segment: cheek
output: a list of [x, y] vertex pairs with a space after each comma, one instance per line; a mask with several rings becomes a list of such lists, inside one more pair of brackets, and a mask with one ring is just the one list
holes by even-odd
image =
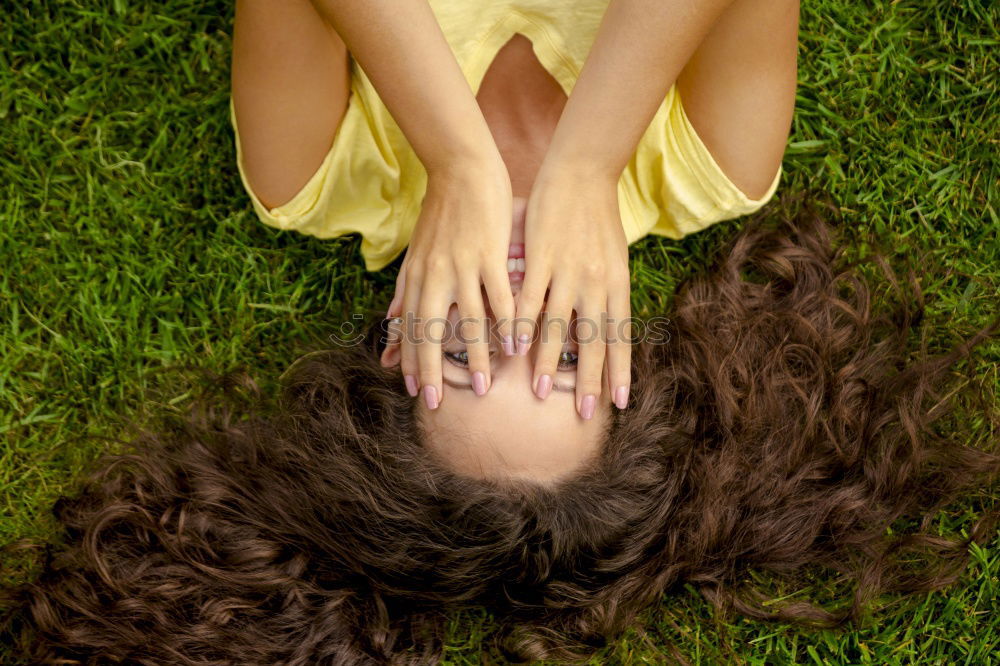
[[437, 443], [469, 440], [469, 424], [474, 422], [478, 426], [485, 417], [488, 421], [488, 408], [483, 412], [483, 405], [470, 401], [469, 397], [478, 398], [472, 392], [455, 389], [446, 385], [443, 388], [443, 397], [438, 407], [432, 411], [421, 401], [417, 406], [417, 415], [426, 440]]

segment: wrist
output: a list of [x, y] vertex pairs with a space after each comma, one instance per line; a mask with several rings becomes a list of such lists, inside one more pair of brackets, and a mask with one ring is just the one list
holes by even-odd
[[499, 153], [494, 147], [492, 151], [488, 149], [477, 152], [456, 152], [437, 162], [425, 166], [429, 180], [440, 181], [454, 181], [467, 182], [480, 186], [485, 183], [495, 182], [510, 188], [509, 174]]
[[428, 175], [445, 175], [459, 173], [465, 170], [474, 171], [482, 171], [491, 170], [503, 165], [503, 161], [490, 131], [484, 120], [480, 127], [478, 122], [482, 117], [461, 123], [452, 123], [446, 134], [439, 134], [431, 149], [417, 153]]
[[601, 160], [578, 157], [571, 159], [567, 156], [556, 154], [550, 152], [545, 158], [536, 175], [535, 182], [539, 184], [567, 183], [575, 185], [582, 183], [588, 183], [588, 187], [604, 185], [616, 187], [621, 175], [622, 169]]

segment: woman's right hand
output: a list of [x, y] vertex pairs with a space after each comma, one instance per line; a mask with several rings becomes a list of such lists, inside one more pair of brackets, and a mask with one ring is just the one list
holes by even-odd
[[512, 202], [510, 178], [475, 95], [428, 0], [311, 0], [316, 11], [343, 40], [352, 58], [359, 64], [428, 173], [427, 191], [398, 280], [389, 315], [409, 319], [400, 342], [401, 366], [412, 396], [422, 387], [429, 407], [435, 408], [441, 399], [441, 335], [451, 303], [457, 303], [461, 314], [479, 321], [465, 328], [465, 334], [479, 339], [468, 347], [474, 387], [481, 393], [489, 388], [489, 347], [482, 332], [486, 330], [481, 285], [485, 284], [491, 306], [501, 320], [500, 331], [509, 337], [513, 306], [506, 269]]
[[514, 303], [506, 267], [511, 233], [512, 195], [510, 179], [505, 165], [498, 153], [493, 157], [468, 163], [453, 163], [443, 170], [429, 170], [426, 191], [419, 216], [397, 278], [395, 293], [387, 313], [387, 317], [403, 317], [402, 335], [394, 340], [400, 347], [400, 364], [410, 396], [422, 392], [428, 408], [436, 409], [442, 396], [441, 345], [451, 304], [457, 304], [462, 329], [454, 332], [467, 342], [468, 364], [475, 392], [482, 396], [491, 385], [489, 332], [482, 291], [484, 285], [506, 355], [514, 354], [512, 331]]

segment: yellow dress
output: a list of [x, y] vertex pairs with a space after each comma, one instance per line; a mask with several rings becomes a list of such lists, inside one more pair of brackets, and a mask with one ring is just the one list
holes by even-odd
[[[351, 93], [346, 111], [331, 148], [320, 167], [302, 189], [287, 203], [269, 210], [256, 198], [247, 181], [232, 99], [230, 109], [240, 176], [260, 220], [269, 226], [327, 239], [355, 232], [362, 236], [361, 251], [368, 271], [380, 270], [405, 250], [418, 217], [426, 185], [426, 171], [360, 66], [351, 58]], [[677, 239], [718, 222], [754, 212], [767, 203], [776, 191], [782, 171], [780, 166], [766, 195], [751, 201], [722, 171], [689, 122], [674, 84], [667, 93], [618, 182], [619, 210], [629, 244], [650, 233]], [[471, 0], [428, 0], [474, 94], [498, 52], [516, 32], [528, 38], [539, 61], [569, 96], [590, 50], [609, 0], [576, 0], [567, 3], [548, 0], [513, 0], [486, 2]]]

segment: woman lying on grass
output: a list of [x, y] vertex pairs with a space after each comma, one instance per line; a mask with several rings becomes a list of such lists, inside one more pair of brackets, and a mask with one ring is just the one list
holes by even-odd
[[[525, 354], [503, 354], [504, 320], [533, 284], [551, 303], [562, 289], [569, 309], [608, 312], [614, 288], [599, 296], [575, 268], [603, 255], [610, 276], [632, 232], [687, 232], [760, 204], [726, 178], [687, 124], [674, 89], [642, 141], [617, 186], [632, 216], [619, 219], [602, 175], [548, 165], [565, 147], [615, 150], [619, 128], [635, 127], [635, 99], [610, 95], [623, 109], [595, 111], [599, 90], [611, 91], [629, 76], [601, 77], [601, 70], [641, 43], [647, 30], [671, 35], [676, 48], [708, 32], [686, 70], [703, 87], [713, 66], [762, 64], [760, 60], [713, 57], [707, 45], [737, 47], [718, 36], [742, 26], [738, 52], [754, 45], [751, 25], [771, 25], [755, 38], [765, 52], [781, 43], [776, 28], [796, 7], [741, 0], [674, 15], [671, 3], [657, 3], [635, 22], [636, 2], [612, 2], [593, 47], [598, 59], [574, 113], [567, 101], [553, 136], [503, 115], [533, 111], [515, 79], [498, 75], [480, 103], [514, 188], [496, 187], [476, 169], [426, 171], [427, 190], [390, 314], [432, 313], [443, 303], [453, 324], [475, 297], [459, 280], [474, 274], [486, 284], [482, 328], [501, 331], [481, 349], [456, 335], [412, 345], [373, 322], [363, 342], [307, 354], [288, 370], [277, 402], [253, 390], [246, 401], [231, 389], [238, 376], [222, 378], [185, 418], [169, 419], [135, 438], [133, 450], [101, 460], [77, 496], [62, 498], [55, 509], [67, 532], [36, 582], [8, 591], [7, 631], [29, 661], [196, 664], [433, 664], [440, 660], [448, 611], [484, 604], [497, 620], [496, 644], [509, 659], [586, 657], [633, 624], [640, 610], [688, 584], [719, 606], [754, 617], [831, 627], [859, 619], [881, 591], [929, 591], [957, 580], [971, 542], [989, 534], [996, 515], [984, 515], [965, 540], [946, 540], [928, 531], [937, 510], [997, 478], [1000, 454], [944, 432], [962, 419], [950, 368], [997, 325], [940, 357], [908, 348], [923, 311], [919, 285], [879, 262], [888, 289], [877, 288], [843, 258], [825, 220], [837, 210], [799, 202], [750, 221], [709, 267], [678, 286], [666, 326], [629, 344], [604, 339], [610, 359], [627, 350], [627, 408], [609, 407], [623, 373], [613, 360], [597, 379], [584, 378], [603, 351], [593, 342], [528, 343]], [[343, 125], [319, 171], [279, 169], [267, 176], [268, 126], [289, 150], [286, 167], [317, 146], [301, 138], [320, 103], [283, 128], [277, 121], [300, 108], [258, 82], [274, 118], [254, 120], [250, 74], [302, 80], [301, 94], [326, 84], [288, 63], [331, 62], [335, 24], [377, 82], [420, 79], [420, 59], [378, 51], [395, 34], [426, 59], [435, 53], [427, 16], [459, 34], [465, 20], [486, 37], [462, 63], [474, 87], [495, 46], [512, 63], [537, 65], [511, 28], [522, 29], [556, 74], [572, 73], [571, 58], [549, 59], [555, 43], [526, 6], [461, 10], [446, 3], [395, 3], [393, 13], [355, 8], [354, 3], [255, 3], [238, 4], [234, 59], [234, 102], [254, 204], [265, 219], [317, 235], [343, 233], [350, 223], [330, 191], [373, 198], [371, 207], [352, 200], [370, 269], [392, 260], [407, 218], [378, 197], [407, 197], [404, 185], [363, 175], [378, 163], [367, 149], [394, 136], [371, 106], [367, 79], [350, 78], [356, 106]], [[379, 84], [422, 161], [446, 166], [457, 153], [434, 153], [466, 116], [435, 125], [432, 93], [459, 94], [442, 74], [439, 87]], [[746, 579], [750, 569], [788, 575], [808, 565], [828, 567], [856, 584], [850, 603], [827, 609], [803, 602], [774, 604]], [[525, 269], [496, 276], [523, 232]], [[404, 153], [374, 151], [384, 164], [413, 166]], [[663, 206], [649, 229], [638, 224], [649, 201]], [[548, 372], [561, 390], [539, 397], [538, 380]], [[774, 112], [741, 115], [743, 124], [774, 123]], [[545, 73], [526, 68], [518, 75], [544, 89]], [[426, 398], [416, 399], [404, 376], [411, 369]], [[740, 148], [767, 133], [758, 127], [737, 138]], [[758, 145], [745, 175], [766, 167]], [[551, 145], [538, 169], [533, 147]], [[585, 2], [570, 14], [588, 26]], [[896, 520], [918, 517], [919, 528], [906, 530]], [[596, 210], [614, 215], [614, 235]], [[282, 37], [295, 15], [305, 23]], [[431, 259], [455, 247], [450, 263]], [[775, 62], [761, 72], [788, 72]], [[594, 163], [579, 153], [567, 163]]]
[[[391, 3], [311, 1], [268, 3], [247, 1], [237, 4], [234, 38], [232, 114], [240, 173], [259, 217], [270, 225], [326, 238], [359, 231], [367, 268], [380, 269], [406, 250], [388, 313], [403, 324], [382, 362], [399, 366], [407, 392], [421, 400], [434, 445], [460, 469], [487, 475], [552, 480], [568, 475], [596, 451], [613, 405], [626, 409], [634, 383], [630, 377], [628, 244], [651, 232], [675, 238], [761, 208], [776, 191], [794, 106], [798, 20], [798, 0], [705, 0], [694, 5], [646, 0], [492, 3], [411, 0]], [[448, 324], [460, 324], [461, 350], [444, 348]]]

